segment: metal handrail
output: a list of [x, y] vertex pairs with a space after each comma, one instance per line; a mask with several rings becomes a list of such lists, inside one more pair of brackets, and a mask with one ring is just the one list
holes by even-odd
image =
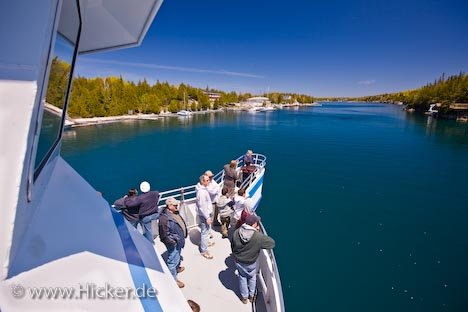
[[[273, 249], [264, 249], [266, 250], [262, 250], [268, 255], [270, 262], [271, 260], [271, 268], [269, 265], [270, 272], [274, 277], [278, 286], [278, 295], [280, 306], [281, 304], [279, 311], [285, 311], [283, 295], [280, 278], [279, 274], [278, 267], [276, 260]], [[260, 230], [263, 234], [267, 235], [267, 234], [266, 230], [261, 221], [259, 222]], [[263, 282], [265, 287], [267, 286], [266, 285], [263, 280]]]
[[[256, 174], [258, 171], [263, 169], [266, 165], [266, 156], [265, 156], [261, 154], [253, 154], [253, 162], [252, 162], [255, 166], [256, 167], [254, 171], [250, 174], [246, 180], [241, 182], [240, 188], [247, 189], [252, 183], [255, 178]], [[240, 168], [244, 166], [243, 157], [242, 155], [241, 157], [237, 159], [238, 163], [238, 168], [240, 171]]]
[[[196, 197], [196, 184], [186, 186], [161, 192], [159, 193], [160, 195], [158, 206], [161, 210], [165, 205], [165, 200], [170, 197], [180, 200], [182, 192], [184, 193], [184, 197], [185, 201], [191, 200]], [[266, 156], [261, 154], [255, 153], [253, 156], [253, 163], [256, 167], [255, 171], [249, 177], [246, 181], [243, 181], [240, 187], [243, 188], [247, 188], [251, 183], [254, 176], [258, 171], [266, 166]], [[224, 169], [215, 174], [214, 177], [215, 181], [222, 186], [224, 182]], [[237, 157], [237, 167], [236, 169], [239, 173], [240, 168], [244, 166], [243, 159], [244, 155]]]
[[[173, 197], [179, 200], [183, 197], [185, 204], [192, 204], [196, 199], [196, 184], [160, 192], [160, 197], [158, 203], [158, 207], [160, 212], [165, 205], [165, 200], [171, 197]], [[277, 302], [280, 306], [278, 311], [284, 311], [285, 309], [281, 283], [273, 250], [264, 250], [264, 252], [267, 256], [267, 263], [268, 271], [264, 272], [273, 277], [276, 282], [278, 300]], [[267, 159], [265, 155], [254, 153], [252, 163], [257, 168], [249, 175], [247, 179], [241, 182], [240, 188], [246, 189], [251, 186], [252, 183], [255, 179], [258, 173], [265, 168]], [[224, 183], [224, 169], [214, 175], [214, 180], [222, 187]], [[268, 296], [270, 291], [268, 288], [259, 269], [259, 282], [263, 289]], [[237, 166], [236, 170], [238, 174], [244, 165], [243, 159], [244, 155], [237, 157]], [[266, 235], [268, 235], [262, 223], [260, 221], [260, 231]], [[255, 301], [253, 304], [253, 309], [255, 312]], [[195, 223], [190, 225], [193, 226], [197, 225], [195, 220]], [[196, 221], [196, 214], [195, 216], [194, 215]], [[271, 291], [275, 292], [274, 289]]]

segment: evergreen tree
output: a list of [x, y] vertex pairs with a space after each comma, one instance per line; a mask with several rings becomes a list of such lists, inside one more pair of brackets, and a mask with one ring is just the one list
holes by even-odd
[[175, 99], [171, 100], [169, 105], [168, 107], [168, 111], [172, 113], [176, 113], [179, 109], [179, 101]]
[[71, 65], [68, 63], [59, 59], [58, 57], [54, 57], [52, 61], [51, 68], [49, 76], [49, 81], [48, 88], [46, 96], [46, 102], [62, 109], [65, 101], [65, 93], [67, 89], [71, 69]]

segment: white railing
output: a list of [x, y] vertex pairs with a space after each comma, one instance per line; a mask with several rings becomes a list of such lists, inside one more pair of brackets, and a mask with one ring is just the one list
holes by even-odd
[[[262, 250], [259, 257], [258, 262], [259, 267], [258, 274], [258, 287], [262, 292], [264, 301], [268, 312], [281, 312], [285, 311], [283, 296], [279, 274], [273, 250]], [[158, 206], [160, 210], [165, 206], [165, 201], [169, 196], [181, 201], [180, 208], [181, 214], [189, 228], [199, 225], [198, 224], [195, 204], [196, 200], [196, 184], [187, 186], [161, 192]], [[262, 171], [266, 165], [266, 157], [261, 154], [253, 154], [253, 160], [252, 164], [256, 167], [253, 173], [250, 174], [246, 180], [242, 181], [240, 187], [248, 190], [254, 180], [262, 174]], [[215, 180], [222, 188], [224, 180], [224, 170], [220, 170], [214, 177]], [[244, 165], [243, 156], [237, 157], [237, 173]], [[260, 228], [261, 232], [267, 235], [265, 228], [260, 221]]]
[[[265, 156], [261, 154], [253, 154], [253, 159], [252, 164], [256, 167], [253, 173], [248, 176], [246, 180], [241, 182], [240, 188], [246, 189], [250, 186], [257, 176], [257, 173], [266, 166], [266, 156]], [[239, 172], [240, 168], [244, 166], [243, 157], [244, 156], [242, 156], [237, 159], [238, 165], [238, 170]]]
[[[258, 285], [257, 287], [261, 289], [264, 301], [268, 311], [283, 312], [285, 309], [280, 277], [273, 250], [269, 250], [263, 249], [260, 254], [258, 261], [259, 268], [257, 278]], [[260, 226], [261, 232], [267, 235], [266, 231], [262, 223], [260, 221]]]
[[[188, 227], [192, 227], [198, 225], [196, 211], [194, 207], [196, 200], [196, 184], [160, 192], [160, 197], [158, 205], [160, 212], [165, 206], [165, 199], [172, 197], [181, 201], [180, 207], [180, 211]], [[248, 188], [261, 170], [266, 166], [266, 156], [256, 153], [251, 156], [253, 156], [253, 160], [252, 164], [256, 167], [254, 171], [246, 180], [241, 182], [240, 188], [248, 189]], [[213, 177], [220, 186], [222, 188], [224, 181], [224, 170], [221, 170]], [[236, 159], [237, 161], [237, 172], [239, 173], [244, 164], [242, 155]]]

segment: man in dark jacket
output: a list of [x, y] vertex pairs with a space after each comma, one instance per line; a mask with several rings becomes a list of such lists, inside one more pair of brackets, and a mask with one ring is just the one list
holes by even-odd
[[171, 197], [166, 200], [166, 206], [160, 215], [159, 224], [159, 232], [161, 241], [164, 243], [167, 249], [167, 258], [166, 263], [179, 288], [185, 287], [184, 283], [177, 279], [177, 273], [181, 272], [186, 268], [180, 266], [181, 254], [181, 250], [185, 245], [185, 239], [187, 236], [187, 228], [185, 223], [178, 210], [179, 201]]
[[232, 161], [228, 164], [224, 165], [224, 186], [228, 188], [228, 196], [232, 198], [235, 194], [236, 181], [238, 180], [238, 174], [236, 169], [237, 167], [237, 160], [230, 160]]
[[152, 220], [157, 220], [159, 217], [158, 207], [159, 195], [158, 191], [150, 191], [150, 184], [144, 180], [140, 185], [141, 194], [135, 197], [127, 197], [124, 201], [125, 206], [130, 209], [138, 206], [139, 222], [144, 229], [144, 235], [150, 242], [154, 244], [152, 231], [151, 226]]
[[275, 247], [275, 241], [271, 238], [259, 232], [259, 224], [260, 218], [254, 214], [252, 214], [247, 216], [244, 224], [234, 232], [231, 241], [231, 249], [236, 262], [236, 266], [239, 274], [239, 285], [241, 300], [245, 305], [249, 301], [253, 302], [255, 293], [256, 286], [257, 260], [260, 253], [261, 249], [271, 249]]
[[119, 212], [123, 214], [126, 219], [136, 228], [139, 221], [139, 211], [138, 207], [135, 207], [129, 208], [125, 206], [125, 199], [131, 197], [135, 197], [138, 195], [138, 191], [134, 188], [131, 188], [125, 196], [115, 201], [113, 205]]

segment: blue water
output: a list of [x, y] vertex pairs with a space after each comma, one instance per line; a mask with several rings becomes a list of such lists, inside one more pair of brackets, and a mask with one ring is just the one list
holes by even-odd
[[195, 183], [199, 175], [206, 170], [219, 171], [225, 163], [250, 149], [268, 156], [267, 171], [264, 182], [263, 197], [259, 212], [269, 233], [278, 242], [275, 251], [280, 270], [287, 311], [468, 311], [468, 125], [407, 114], [397, 106], [377, 104], [324, 103], [323, 107], [314, 107], [253, 114], [229, 112], [198, 115], [191, 118], [167, 118], [156, 121], [139, 121], [81, 128], [65, 132], [62, 154], [68, 162], [111, 202], [143, 180], [149, 180], [154, 188], [162, 190]]

